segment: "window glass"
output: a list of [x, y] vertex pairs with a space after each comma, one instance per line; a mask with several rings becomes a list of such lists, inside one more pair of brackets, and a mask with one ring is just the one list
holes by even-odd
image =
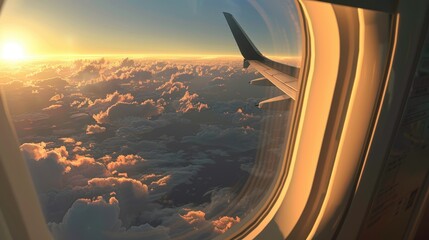
[[133, 1], [99, 0], [78, 2], [53, 0], [31, 1], [18, 0], [5, 2], [0, 18], [0, 46], [1, 50], [0, 83], [6, 98], [20, 143], [20, 149], [31, 173], [48, 227], [55, 239], [168, 239], [172, 238], [201, 239], [212, 238], [224, 233], [234, 226], [252, 219], [252, 215], [273, 185], [285, 152], [288, 128], [294, 104], [292, 99], [262, 111], [256, 106], [260, 101], [283, 94], [274, 87], [251, 86], [248, 81], [262, 77], [253, 67], [243, 69], [243, 61], [222, 12], [232, 12], [261, 52], [277, 61], [298, 66], [301, 49], [298, 16], [293, 1], [207, 1], [201, 0]]

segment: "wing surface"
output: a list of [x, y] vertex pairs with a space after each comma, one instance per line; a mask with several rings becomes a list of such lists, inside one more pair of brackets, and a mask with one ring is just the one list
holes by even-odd
[[[298, 80], [299, 68], [289, 65], [273, 61], [262, 55], [252, 42], [239, 24], [231, 14], [224, 12], [225, 17], [240, 51], [244, 59], [244, 67], [252, 66], [253, 67], [275, 86], [287, 95], [292, 99], [296, 100], [298, 93]], [[278, 98], [273, 98], [272, 101], [273, 101]], [[259, 82], [253, 80], [252, 82]], [[261, 79], [254, 79], [257, 80]]]

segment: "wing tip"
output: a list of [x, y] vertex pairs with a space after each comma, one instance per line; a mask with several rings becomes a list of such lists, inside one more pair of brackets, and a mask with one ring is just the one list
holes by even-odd
[[261, 60], [265, 58], [263, 56], [252, 42], [240, 25], [236, 20], [232, 14], [227, 12], [223, 12], [224, 15], [231, 31], [240, 51], [242, 55], [245, 59], [254, 60]]

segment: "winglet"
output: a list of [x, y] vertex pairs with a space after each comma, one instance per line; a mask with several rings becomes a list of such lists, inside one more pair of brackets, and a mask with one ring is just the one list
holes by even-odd
[[261, 60], [265, 58], [263, 56], [251, 41], [250, 39], [235, 19], [230, 13], [223, 12], [229, 26], [237, 44], [241, 53], [246, 60]]

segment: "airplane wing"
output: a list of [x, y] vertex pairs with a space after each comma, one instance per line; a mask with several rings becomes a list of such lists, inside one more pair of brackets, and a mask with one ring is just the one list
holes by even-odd
[[[268, 103], [292, 99], [296, 100], [298, 93], [298, 82], [299, 68], [273, 61], [262, 55], [252, 42], [233, 16], [229, 13], [224, 12], [225, 17], [237, 44], [241, 53], [244, 58], [244, 62], [243, 67], [246, 68], [250, 65], [253, 67], [264, 76], [264, 78], [260, 78], [250, 81], [251, 85], [268, 86], [273, 85], [282, 91], [285, 95], [263, 101], [264, 105]], [[262, 107], [260, 103], [258, 107]]]

